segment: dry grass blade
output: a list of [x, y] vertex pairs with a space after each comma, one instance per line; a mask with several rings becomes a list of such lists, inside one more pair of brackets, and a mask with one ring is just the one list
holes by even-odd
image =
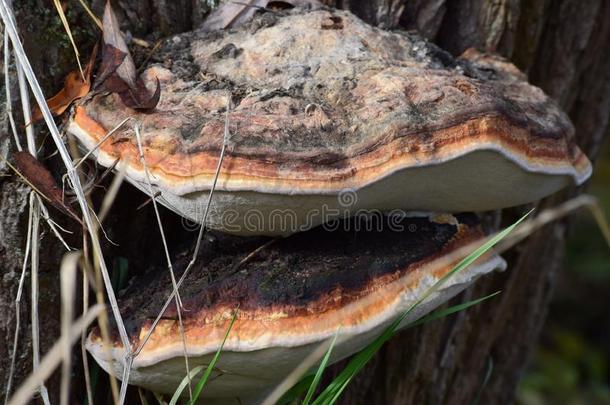
[[559, 219], [568, 215], [573, 212], [582, 208], [588, 208], [593, 216], [609, 247], [610, 247], [610, 228], [597, 199], [591, 195], [583, 194], [567, 201], [555, 207], [548, 208], [541, 211], [539, 215], [519, 225], [512, 234], [498, 244], [496, 250], [500, 253], [504, 252], [544, 226]]
[[[24, 123], [30, 123], [32, 118], [31, 113], [31, 107], [29, 98], [29, 94], [24, 71], [19, 61], [15, 60], [19, 90], [22, 109]], [[37, 154], [35, 143], [35, 137], [34, 128], [30, 125], [26, 125], [25, 128], [28, 151], [35, 157]], [[8, 26], [5, 25], [6, 32], [8, 33]], [[16, 52], [15, 46], [13, 42], [14, 51]]]
[[[93, 287], [95, 288], [95, 296], [96, 300], [99, 305], [105, 305], [104, 289], [103, 286], [107, 286], [100, 263], [100, 259], [97, 255], [92, 255], [89, 246], [89, 241], [87, 237], [87, 229], [83, 228], [83, 242], [82, 246], [83, 254], [83, 268], [85, 272], [92, 275], [91, 279]], [[98, 318], [98, 324], [100, 328], [105, 349], [109, 349], [110, 345], [108, 314], [104, 310]], [[113, 375], [109, 375], [110, 387], [114, 404], [119, 404], [119, 387], [116, 379]], [[74, 158], [74, 161], [78, 161], [79, 153], [78, 146], [74, 138], [69, 135], [68, 140], [71, 154]], [[89, 230], [89, 234], [94, 234], [97, 239], [98, 231], [97, 228]], [[86, 196], [88, 206], [93, 206], [89, 196]], [[82, 184], [83, 173], [77, 172]], [[101, 222], [98, 220], [95, 224], [96, 226]], [[89, 258], [92, 258], [93, 264], [92, 266]], [[91, 214], [95, 214], [92, 209]]]
[[[16, 352], [20, 327], [20, 304], [23, 288], [27, 260], [31, 250], [32, 275], [31, 302], [32, 352], [32, 362], [35, 370], [39, 365], [38, 292], [39, 220], [42, 211], [50, 227], [55, 234], [64, 245], [69, 248], [57, 230], [46, 209], [38, 197], [31, 193], [29, 200], [29, 208], [28, 233], [26, 245], [26, 255], [19, 284], [15, 307], [16, 311], [16, 322], [13, 343], [14, 344], [9, 373], [9, 380], [7, 386], [7, 400], [10, 393], [15, 364]], [[5, 26], [4, 48], [5, 52], [4, 57], [5, 61], [7, 108], [11, 125], [19, 153], [24, 153], [16, 132], [11, 105], [10, 84], [8, 74], [9, 51], [8, 40], [9, 27]], [[24, 119], [26, 123], [31, 119], [29, 97], [23, 70], [18, 62], [16, 67]], [[26, 134], [29, 152], [35, 154], [36, 150], [33, 127], [26, 127]], [[50, 404], [46, 387], [42, 383], [39, 387], [44, 404]], [[8, 18], [12, 19], [12, 13], [9, 9]], [[3, 6], [10, 8], [4, 2]]]
[[100, 29], [102, 29], [102, 24], [98, 17], [94, 14], [90, 8], [84, 0], [79, 0], [79, 2], [89, 16], [94, 22], [98, 27]]
[[146, 181], [152, 201], [158, 226], [162, 241], [166, 258], [169, 273], [170, 273], [179, 323], [179, 330], [181, 335], [183, 346], [183, 352], [185, 363], [186, 373], [188, 380], [189, 395], [192, 402], [193, 397], [192, 392], [192, 388], [190, 378], [190, 370], [187, 352], [187, 345], [182, 318], [182, 302], [178, 288], [165, 234], [158, 207], [155, 196], [155, 193], [150, 179], [150, 175], [143, 150], [139, 124], [136, 124], [134, 128], [140, 159], [144, 169]]
[[53, 233], [59, 241], [63, 244], [67, 251], [71, 251], [72, 249], [63, 238], [60, 233], [59, 230], [66, 233], [72, 233], [72, 232], [62, 227], [52, 220], [46, 207], [43, 203], [39, 194], [35, 195], [39, 201], [39, 205], [41, 210], [41, 215], [46, 222]]
[[22, 146], [18, 136], [16, 126], [13, 115], [12, 110], [12, 103], [10, 77], [9, 73], [10, 61], [9, 39], [5, 29], [3, 41], [4, 57], [4, 77], [5, 81], [6, 111], [11, 129], [15, 142], [18, 151], [22, 151]]
[[126, 396], [127, 388], [129, 384], [129, 378], [133, 362], [133, 354], [129, 353], [123, 366], [123, 373], [121, 379], [121, 386], [120, 390], [119, 403], [122, 404], [124, 403]]
[[[39, 236], [40, 212], [38, 202], [31, 193], [30, 196], [30, 208], [32, 212], [31, 252], [31, 322], [32, 344], [32, 366], [34, 371], [38, 370], [40, 363], [39, 330], [38, 296], [39, 290], [38, 274], [39, 256]], [[50, 401], [48, 395], [48, 391], [42, 382], [39, 388], [45, 405], [50, 405]]]
[[80, 54], [77, 47], [73, 37], [67, 20], [63, 9], [61, 4], [59, 0], [54, 0], [54, 4], [56, 8], [62, 23], [72, 45], [81, 76], [82, 80], [84, 81], [86, 80], [80, 60]]
[[[229, 128], [229, 118], [231, 103], [231, 94], [228, 94], [225, 121], [225, 125], [223, 139], [223, 143], [215, 173], [215, 176], [210, 191], [201, 224], [196, 243], [191, 260], [184, 271], [177, 283], [178, 290], [186, 278], [196, 261], [205, 230], [205, 226], [216, 186], [224, 158], [230, 135]], [[174, 292], [172, 291], [160, 311], [147, 333], [134, 354], [135, 357], [140, 353], [150, 338], [162, 316], [174, 298]]]
[[79, 203], [87, 229], [90, 235], [93, 247], [93, 253], [98, 261], [111, 308], [116, 321], [119, 334], [127, 355], [130, 344], [118, 306], [102, 251], [99, 239], [94, 231], [94, 223], [89, 212], [89, 208], [78, 176], [73, 166], [71, 158], [63, 142], [62, 138], [45, 101], [43, 93], [23, 48], [13, 18], [12, 11], [7, 6], [6, 0], [0, 0], [0, 15], [10, 37], [17, 60], [29, 82], [32, 91], [41, 109], [45, 121], [68, 173]]
[[[85, 329], [81, 331], [80, 339], [82, 363], [85, 382], [85, 387], [87, 395], [87, 401], [88, 405], [94, 405], [93, 398], [93, 393], [89, 368], [88, 358], [86, 348], [86, 331]], [[88, 274], [87, 270], [83, 267], [82, 276], [82, 314], [83, 318], [86, 314], [88, 309], [89, 295], [89, 291]], [[87, 238], [83, 235], [84, 243]]]
[[[78, 263], [81, 257], [81, 252], [73, 252], [65, 255], [62, 261], [60, 269], [61, 297], [61, 333], [64, 337], [69, 334], [74, 312], [73, 310], [75, 302], [76, 276]], [[71, 353], [71, 342], [67, 339], [63, 339], [63, 354], [62, 370], [60, 392], [60, 405], [68, 405], [69, 398], [70, 394], [69, 389], [70, 387], [72, 358]]]
[[66, 340], [72, 344], [79, 338], [81, 331], [87, 328], [91, 323], [105, 308], [99, 304], [90, 308], [86, 315], [80, 318], [73, 323], [68, 335], [63, 335], [53, 346], [43, 358], [38, 369], [27, 377], [20, 387], [9, 401], [8, 405], [23, 405], [29, 403], [38, 386], [49, 377], [62, 360], [63, 354], [63, 348]]
[[27, 266], [28, 263], [31, 245], [31, 236], [32, 230], [33, 212], [30, 205], [28, 220], [28, 224], [25, 250], [21, 276], [20, 277], [17, 294], [15, 300], [15, 329], [13, 341], [13, 347], [11, 357], [11, 361], [8, 375], [8, 380], [6, 388], [6, 394], [4, 404], [6, 405], [8, 402], [12, 387], [12, 383], [15, 367], [20, 327], [20, 307]]
[[[83, 228], [83, 268], [87, 273], [92, 275], [91, 280], [94, 287], [96, 301], [98, 305], [104, 305], [104, 290], [102, 286], [104, 283], [99, 264], [99, 260], [93, 257], [93, 264], [91, 264], [89, 258], [92, 257], [89, 246], [89, 242], [87, 238], [85, 230]], [[108, 315], [106, 311], [102, 311], [99, 316], [97, 322], [100, 328], [105, 349], [107, 350], [111, 347]], [[114, 405], [119, 403], [119, 387], [116, 378], [112, 375], [108, 375]]]
[[[327, 352], [333, 339], [327, 339], [327, 340], [318, 345], [303, 361], [299, 366], [292, 370], [280, 384], [276, 386], [272, 392], [265, 398], [261, 405], [273, 405], [277, 403], [283, 395], [301, 379], [316, 363], [320, 361]], [[334, 344], [339, 344], [341, 340], [345, 340], [345, 337], [339, 337], [337, 342]]]
[[[32, 218], [30, 238], [31, 256], [31, 313], [32, 365], [34, 371], [39, 367], [40, 358], [39, 335], [38, 292], [39, 239], [40, 231], [39, 229], [41, 208], [39, 200], [35, 198], [33, 194], [30, 194], [29, 203], [30, 212], [32, 213]], [[13, 41], [13, 48], [17, 57], [16, 66], [21, 103], [24, 122], [31, 122], [31, 108], [24, 70], [19, 61], [17, 47]], [[31, 156], [36, 156], [37, 151], [36, 147], [34, 129], [31, 125], [25, 127], [28, 150]], [[11, 30], [9, 24], [14, 24], [14, 20], [11, 9], [6, 18], [2, 17], [5, 23], [5, 33], [11, 34]], [[40, 392], [44, 405], [50, 405], [48, 392], [43, 382], [39, 387]], [[9, 8], [3, 1], [3, 7]]]
[[123, 120], [106, 134], [102, 138], [100, 141], [89, 150], [87, 152], [83, 157], [78, 160], [74, 167], [77, 168], [88, 158], [107, 140], [117, 131], [124, 125], [129, 121], [133, 120], [132, 116]]
[[98, 216], [100, 223], [104, 223], [103, 222], [110, 210], [115, 200], [119, 190], [125, 178], [126, 172], [126, 166], [122, 166], [111, 182], [110, 186], [107, 191], [102, 202]]

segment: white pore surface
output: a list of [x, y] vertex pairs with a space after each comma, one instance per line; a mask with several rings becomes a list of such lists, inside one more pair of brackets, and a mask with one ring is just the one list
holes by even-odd
[[[235, 184], [229, 180], [219, 182], [216, 188], [207, 225], [211, 228], [238, 235], [287, 235], [306, 230], [339, 217], [352, 216], [362, 210], [369, 211], [416, 210], [446, 212], [460, 212], [494, 210], [529, 203], [545, 197], [570, 184], [582, 184], [590, 175], [590, 165], [581, 173], [568, 162], [551, 166], [533, 162], [491, 143], [481, 143], [459, 151], [433, 164], [423, 162], [407, 168], [399, 168], [364, 186], [355, 183], [340, 190], [301, 190], [295, 187], [287, 188], [278, 181], [278, 185]], [[202, 222], [210, 187], [185, 178], [180, 184], [172, 184], [151, 174], [151, 182], [161, 194], [158, 201], [178, 214], [195, 222]], [[144, 172], [120, 160], [117, 169], [126, 164], [127, 179], [138, 188], [149, 193]], [[91, 137], [72, 120], [69, 130], [82, 141], [86, 149], [92, 149], [95, 145]], [[97, 150], [96, 156], [99, 163], [105, 166], [113, 165], [115, 158]]]
[[[570, 175], [534, 173], [526, 170], [496, 151], [485, 150], [473, 152], [456, 159], [435, 165], [400, 170], [366, 187], [359, 189], [346, 189], [337, 195], [319, 194], [280, 194], [251, 191], [215, 191], [207, 223], [210, 228], [238, 235], [287, 235], [306, 230], [339, 217], [351, 216], [361, 213], [421, 210], [425, 211], [448, 212], [485, 211], [520, 205], [541, 199], [572, 183]], [[161, 194], [158, 201], [179, 214], [195, 222], [201, 222], [209, 194], [208, 190], [179, 195], [159, 187]], [[130, 182], [143, 190], [149, 188], [143, 183], [130, 177]]]

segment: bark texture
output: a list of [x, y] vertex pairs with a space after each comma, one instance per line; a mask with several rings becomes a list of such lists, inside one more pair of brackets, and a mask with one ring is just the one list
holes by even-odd
[[[566, 230], [565, 221], [544, 228], [506, 255], [510, 265], [507, 272], [487, 277], [455, 300], [463, 301], [501, 290], [499, 298], [453, 317], [412, 331], [405, 331], [386, 345], [375, 359], [350, 386], [342, 403], [397, 403], [467, 404], [478, 399], [479, 403], [511, 403], [514, 399], [515, 389], [544, 323], [556, 273], [561, 268]], [[498, 53], [510, 59], [528, 74], [530, 81], [556, 99], [570, 116], [576, 128], [577, 141], [590, 158], [595, 159], [603, 139], [608, 134], [610, 105], [610, 3], [595, 0], [584, 7], [581, 2], [569, 0], [540, 2], [511, 0], [496, 2], [473, 0], [452, 1], [404, 1], [404, 10], [389, 5], [392, 1], [377, 1], [384, 7], [352, 8], [363, 17], [380, 23], [376, 10], [396, 10], [399, 16], [385, 17], [384, 21], [399, 21], [399, 27], [418, 30], [438, 45], [454, 54], [459, 54], [470, 47]], [[571, 190], [542, 203], [540, 207], [554, 204], [582, 190]], [[514, 210], [503, 214], [505, 224], [516, 218]]]
[[[343, 403], [400, 403], [465, 404], [479, 398], [480, 403], [511, 403], [516, 386], [545, 319], [555, 277], [563, 258], [566, 224], [561, 222], [545, 228], [504, 256], [509, 260], [509, 270], [483, 279], [455, 300], [465, 300], [502, 290], [502, 294], [489, 302], [443, 320], [409, 331], [390, 341], [349, 387], [342, 399]], [[515, 62], [529, 77], [530, 81], [556, 99], [569, 114], [575, 126], [580, 147], [594, 160], [609, 126], [610, 104], [610, 3], [602, 0], [591, 0], [585, 4], [576, 0], [505, 0], [494, 2], [482, 0], [391, 0], [359, 1], [328, 1], [339, 7], [350, 9], [366, 21], [388, 28], [417, 29], [438, 45], [456, 55], [471, 47], [499, 53]], [[27, 191], [0, 161], [0, 397], [4, 395], [15, 321], [13, 302], [24, 252], [27, 217]], [[65, 73], [73, 68], [71, 51], [52, 6], [44, 0], [22, 0], [15, 3], [17, 16], [26, 47], [49, 95], [60, 87]], [[121, 0], [114, 2], [124, 26], [135, 36], [151, 39], [191, 29], [201, 22], [207, 8], [205, 0]], [[156, 224], [150, 212], [133, 213], [132, 207], [145, 199], [136, 192], [125, 187], [116, 206], [131, 205], [130, 211], [117, 208], [115, 218], [106, 227], [117, 232], [111, 236], [122, 245], [111, 252], [115, 256], [128, 256], [137, 267], [137, 255], [146, 250], [146, 255], [154, 257], [161, 252], [147, 234], [156, 239]], [[59, 306], [57, 272], [61, 248], [45, 228], [41, 268], [41, 290], [46, 289], [41, 301], [42, 352], [46, 351], [57, 335]], [[75, 2], [69, 2], [68, 15], [78, 44], [88, 50], [96, 35], [95, 27]], [[17, 384], [31, 366], [28, 306], [28, 278], [22, 308], [22, 332], [17, 361]], [[0, 123], [0, 152], [5, 157], [9, 140], [3, 101]], [[506, 225], [519, 215], [519, 209], [503, 212], [502, 221]], [[540, 205], [554, 204], [581, 190], [571, 190]], [[166, 232], [180, 229], [180, 220], [167, 224]], [[91, 7], [101, 16], [102, 0], [94, 0]], [[57, 396], [58, 384], [49, 383], [52, 397]], [[16, 87], [13, 82], [13, 106], [17, 109]], [[74, 246], [79, 246], [79, 235], [74, 235]]]

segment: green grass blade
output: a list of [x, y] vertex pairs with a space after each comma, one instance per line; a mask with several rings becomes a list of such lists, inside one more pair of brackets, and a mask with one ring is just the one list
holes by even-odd
[[223, 341], [221, 345], [215, 354], [212, 360], [206, 369], [200, 380], [198, 382], [193, 393], [193, 398], [189, 405], [194, 405], [198, 400], [204, 387], [216, 364], [229, 334], [232, 328], [237, 316], [237, 311], [235, 311], [234, 315], [228, 328], [225, 334]]
[[332, 350], [336, 342], [339, 331], [337, 331], [334, 336], [326, 353], [322, 361], [319, 366], [312, 382], [309, 388], [305, 398], [302, 405], [308, 405], [312, 398], [315, 392], [320, 380], [329, 360]]
[[325, 389], [313, 403], [313, 405], [331, 405], [337, 400], [352, 379], [364, 366], [393, 334], [404, 319], [417, 307], [430, 296], [436, 292], [448, 279], [471, 264], [509, 234], [520, 223], [534, 210], [527, 213], [516, 222], [497, 234], [459, 262], [454, 268], [442, 277], [432, 286], [412, 305], [397, 319], [393, 322], [370, 344], [364, 349], [353, 357], [345, 368]]
[[192, 379], [203, 370], [203, 366], [197, 366], [190, 370], [189, 375], [184, 377], [184, 378], [181, 382], [178, 387], [175, 391], [168, 405], [176, 405], [183, 391], [187, 386]]
[[453, 306], [435, 311], [421, 318], [413, 323], [410, 324], [406, 327], [413, 327], [418, 326], [431, 321], [445, 317], [454, 313], [462, 311], [468, 308], [478, 304], [499, 294], [500, 290], [496, 292], [483, 297]]
[[301, 397], [312, 383], [314, 378], [314, 374], [309, 374], [304, 377], [284, 394], [281, 398], [275, 405], [288, 405], [293, 403], [296, 399]]

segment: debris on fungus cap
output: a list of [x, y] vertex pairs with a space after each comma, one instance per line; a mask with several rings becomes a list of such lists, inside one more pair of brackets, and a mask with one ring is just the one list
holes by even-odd
[[[239, 237], [219, 234], [213, 257], [200, 258], [180, 290], [185, 309], [182, 314], [190, 367], [206, 366], [219, 348], [236, 310], [235, 320], [216, 367], [222, 374], [215, 373], [207, 383], [202, 395], [214, 398], [230, 397], [253, 398], [275, 386], [324, 340], [333, 337], [340, 327], [340, 338], [333, 350], [332, 363], [359, 351], [423, 296], [428, 289], [478, 246], [484, 235], [474, 214], [410, 214], [395, 217], [357, 217], [334, 223], [332, 231], [323, 226], [274, 241], [244, 263], [243, 258], [270, 239], [262, 237]], [[141, 353], [133, 361], [129, 383], [157, 392], [173, 393], [185, 375], [182, 340], [176, 311], [168, 308]], [[167, 272], [154, 270], [135, 279], [118, 301], [134, 349], [142, 342], [172, 289]], [[472, 265], [450, 277], [403, 321], [402, 326], [415, 320], [455, 295], [482, 274], [505, 267], [505, 262], [493, 252], [488, 252]], [[86, 347], [102, 368], [118, 378], [122, 376], [123, 346], [116, 335], [112, 347], [104, 349], [99, 331], [95, 328], [88, 337]], [[173, 268], [184, 268], [187, 259], [180, 259]]]
[[[101, 93], [81, 101], [71, 119], [69, 130], [89, 149], [122, 120], [130, 116], [141, 122], [145, 156], [160, 202], [185, 217], [201, 222], [223, 143], [226, 107], [230, 96], [234, 105], [229, 114], [230, 142], [221, 168], [208, 226], [237, 234], [287, 234], [312, 227], [326, 220], [309, 213], [324, 206], [339, 216], [352, 209], [409, 209], [448, 212], [490, 210], [532, 202], [571, 184], [579, 185], [591, 175], [591, 163], [575, 144], [574, 129], [565, 113], [542, 90], [527, 83], [525, 75], [505, 60], [469, 51], [457, 59], [412, 33], [384, 31], [370, 26], [348, 12], [319, 10], [308, 12], [296, 11], [262, 15], [243, 28], [212, 33], [192, 32], [169, 39], [142, 75], [152, 91], [157, 78], [161, 84], [161, 99], [154, 112], [144, 113], [128, 108], [116, 94]], [[97, 160], [107, 167], [119, 159], [118, 166], [126, 166], [129, 180], [147, 191], [133, 130], [127, 129], [117, 132], [97, 149]], [[274, 229], [269, 215], [278, 208], [292, 211], [296, 230]], [[344, 189], [356, 191], [357, 199], [347, 208], [338, 197]], [[248, 224], [248, 216], [255, 209], [257, 224]]]

